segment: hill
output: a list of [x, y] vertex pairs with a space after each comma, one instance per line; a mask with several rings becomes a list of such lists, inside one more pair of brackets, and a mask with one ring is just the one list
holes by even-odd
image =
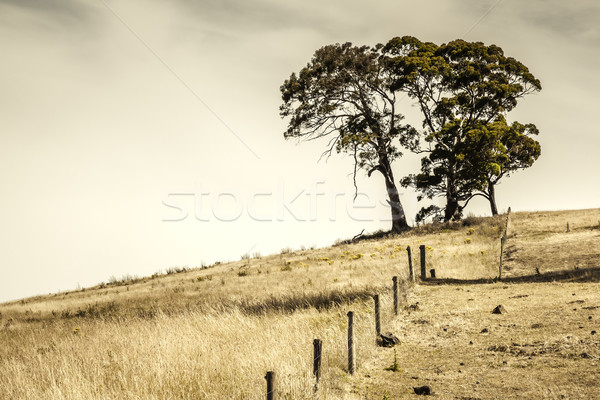
[[[594, 398], [600, 391], [595, 379], [600, 351], [597, 337], [600, 299], [596, 284], [600, 275], [600, 209], [591, 210], [511, 214], [504, 254], [503, 282], [496, 281], [505, 216], [490, 218], [466, 218], [462, 223], [421, 226], [401, 235], [343, 243], [324, 249], [283, 250], [278, 255], [245, 257], [240, 261], [191, 270], [177, 268], [146, 278], [125, 277], [91, 288], [1, 304], [0, 398], [69, 399], [257, 398], [265, 398], [265, 371], [276, 371], [279, 398], [384, 399], [415, 397], [411, 387], [429, 385], [437, 398]], [[402, 341], [394, 350], [375, 346], [372, 294], [381, 294], [383, 330], [395, 333]], [[413, 266], [418, 267], [418, 246], [427, 245], [427, 269], [436, 269], [436, 278], [413, 284], [408, 279], [407, 245], [413, 249]], [[347, 374], [346, 347], [347, 311], [356, 312], [357, 373]], [[323, 372], [316, 395], [312, 375], [312, 339], [323, 339]], [[392, 315], [391, 276], [401, 277], [400, 315]], [[490, 311], [501, 303], [507, 312], [497, 315]], [[396, 353], [396, 372], [385, 369], [393, 364]]]

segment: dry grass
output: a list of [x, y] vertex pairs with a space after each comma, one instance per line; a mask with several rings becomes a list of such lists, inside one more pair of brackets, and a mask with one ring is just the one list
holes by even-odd
[[[503, 217], [485, 219], [470, 218], [462, 224], [424, 226], [403, 235], [343, 244], [323, 249], [282, 252], [277, 255], [249, 258], [213, 267], [132, 280], [72, 292], [34, 298], [0, 305], [0, 389], [0, 398], [23, 399], [159, 399], [168, 398], [245, 399], [264, 398], [266, 370], [276, 370], [280, 398], [296, 399], [313, 398], [312, 339], [321, 338], [324, 343], [324, 372], [317, 398], [379, 399], [411, 397], [411, 387], [429, 383], [439, 398], [538, 398], [542, 397], [593, 398], [598, 389], [591, 378], [599, 356], [597, 336], [590, 335], [600, 309], [600, 298], [593, 283], [517, 283], [475, 284], [474, 280], [496, 278]], [[583, 270], [594, 264], [599, 252], [598, 229], [592, 221], [600, 216], [600, 209], [579, 212], [515, 214], [509, 227], [508, 264], [513, 279], [564, 278], [532, 270], [533, 254], [553, 273], [561, 266], [552, 250], [557, 242], [565, 241], [564, 253]], [[413, 248], [413, 265], [418, 271], [418, 246], [427, 245], [427, 270], [434, 268], [441, 279], [413, 287], [403, 282], [403, 306], [419, 303], [416, 311], [405, 308], [397, 318], [392, 317], [389, 288], [392, 276], [408, 277], [406, 246]], [[385, 371], [393, 361], [393, 350], [375, 347], [371, 294], [383, 293], [383, 329], [395, 332], [403, 342], [397, 348], [400, 372]], [[351, 377], [346, 372], [346, 312], [355, 311], [359, 372]], [[491, 315], [490, 310], [500, 302], [510, 311], [505, 315]], [[461, 284], [441, 285], [446, 278], [458, 279]], [[566, 219], [570, 222], [571, 232], [566, 234]], [[569, 382], [566, 370], [576, 377]]]
[[[393, 363], [393, 349], [377, 349], [373, 359], [354, 382], [354, 390], [361, 394], [361, 399], [382, 399], [387, 392], [392, 399], [413, 397], [413, 387], [429, 384], [436, 398], [443, 399], [566, 399], [600, 399], [600, 384], [597, 380], [597, 372], [600, 365], [600, 340], [592, 331], [600, 332], [600, 294], [594, 284], [584, 283], [505, 284], [498, 283], [489, 285], [467, 285], [417, 286], [408, 301], [420, 303], [417, 311], [404, 313], [391, 327], [403, 342], [396, 347], [400, 372], [389, 372], [384, 369]], [[500, 303], [507, 309], [505, 314], [498, 315], [490, 313]]]
[[[509, 236], [506, 249], [506, 276], [518, 276], [538, 274], [542, 274], [550, 272], [572, 270], [600, 267], [600, 209], [593, 210], [525, 213], [516, 213], [512, 216], [509, 228]], [[566, 231], [569, 222], [570, 232]]]

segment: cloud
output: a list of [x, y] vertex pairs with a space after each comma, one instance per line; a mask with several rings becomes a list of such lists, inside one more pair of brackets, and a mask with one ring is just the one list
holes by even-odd
[[520, 24], [526, 29], [538, 30], [550, 35], [555, 35], [566, 39], [586, 42], [590, 44], [600, 44], [600, 31], [598, 27], [598, 21], [600, 17], [600, 2], [593, 0], [582, 0], [575, 2], [568, 2], [560, 0], [533, 0], [525, 1], [503, 0], [491, 0], [484, 2], [477, 0], [469, 0], [469, 1], [457, 3], [461, 11], [476, 16], [481, 14], [494, 7], [482, 23], [485, 24], [493, 21], [501, 23], [508, 29], [516, 29], [515, 25]]
[[73, 24], [87, 24], [92, 18], [94, 8], [80, 1], [72, 0], [0, 0], [0, 10], [4, 9], [0, 14], [5, 16], [9, 15], [10, 11], [21, 11], [27, 13], [36, 14], [55, 22]]

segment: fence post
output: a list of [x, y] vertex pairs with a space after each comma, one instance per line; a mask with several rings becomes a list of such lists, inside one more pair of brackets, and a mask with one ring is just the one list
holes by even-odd
[[503, 236], [506, 237], [507, 235], [508, 226], [509, 222], [509, 219], [511, 211], [511, 207], [509, 207], [507, 211], [506, 221], [505, 226], [505, 231]]
[[410, 279], [413, 283], [414, 281], [414, 277], [412, 261], [412, 254], [411, 247], [409, 246], [407, 246], [406, 251], [407, 249], [408, 256], [409, 274]]
[[320, 377], [321, 373], [321, 365], [322, 343], [322, 339], [314, 339], [313, 344], [314, 349], [313, 364], [313, 373], [316, 379], [315, 391], [317, 387]]
[[276, 400], [275, 378], [275, 372], [273, 371], [268, 371], [266, 374], [265, 378], [267, 381], [267, 400]]
[[380, 318], [380, 306], [379, 295], [374, 295], [375, 315], [375, 322], [376, 334], [378, 338], [381, 333]]
[[435, 279], [436, 277], [435, 269], [431, 269], [430, 272], [431, 278]]
[[355, 368], [355, 350], [353, 330], [353, 324], [354, 326], [353, 319], [354, 315], [353, 311], [349, 311], [347, 315], [348, 315], [348, 371], [350, 374], [354, 374]]
[[398, 278], [399, 277], [395, 276], [391, 279], [393, 279], [393, 298], [394, 306], [393, 304], [394, 310], [394, 314], [397, 315], [398, 315]]
[[568, 221], [567, 224], [567, 228], [566, 232], [569, 233], [570, 231], [570, 226]]
[[426, 278], [426, 246], [424, 245], [420, 245], [420, 258], [421, 276], [421, 280], [425, 280]]
[[502, 280], [502, 270], [503, 252], [506, 238], [504, 235], [501, 239], [501, 249], [500, 253], [499, 272], [499, 280]]

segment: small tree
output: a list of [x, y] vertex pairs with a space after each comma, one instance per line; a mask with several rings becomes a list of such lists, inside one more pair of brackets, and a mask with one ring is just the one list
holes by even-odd
[[[518, 100], [527, 94], [541, 90], [540, 83], [523, 64], [513, 58], [505, 56], [501, 48], [494, 45], [486, 46], [482, 43], [458, 40], [439, 46], [432, 43], [424, 43], [413, 37], [393, 38], [385, 47], [384, 53], [388, 55], [389, 69], [393, 71], [394, 82], [390, 88], [406, 93], [416, 101], [424, 117], [422, 135], [425, 142], [412, 148], [416, 153], [428, 153], [422, 161], [421, 173], [404, 178], [402, 184], [415, 187], [421, 192], [420, 199], [427, 197], [445, 196], [446, 204], [443, 210], [432, 206], [421, 211], [417, 217], [423, 218], [433, 214], [446, 221], [461, 218], [463, 206], [476, 194], [486, 194], [495, 207], [494, 186], [501, 177], [516, 169], [512, 166], [520, 165], [517, 169], [529, 166], [537, 157], [534, 150], [527, 158], [531, 163], [514, 160], [500, 160], [506, 157], [518, 157], [519, 152], [502, 151], [501, 141], [494, 140], [494, 122], [500, 122], [508, 112], [516, 106]], [[525, 130], [530, 133], [532, 125], [519, 125], [513, 125], [513, 133], [518, 132], [519, 127], [530, 127]], [[489, 150], [489, 157], [480, 157], [480, 152]], [[522, 130], [521, 141], [528, 136]]]
[[480, 138], [474, 137], [470, 144], [471, 150], [468, 158], [472, 173], [482, 173], [481, 178], [474, 178], [482, 183], [478, 193], [474, 194], [471, 198], [479, 194], [489, 201], [492, 215], [498, 214], [495, 196], [495, 187], [503, 177], [522, 169], [530, 167], [541, 154], [541, 145], [530, 136], [539, 134], [535, 124], [522, 124], [518, 122], [508, 125], [504, 117], [500, 116], [497, 120], [490, 124], [484, 133]]
[[392, 162], [402, 156], [397, 144], [409, 145], [416, 138], [416, 130], [402, 124], [403, 116], [396, 111], [396, 94], [389, 89], [390, 79], [386, 59], [381, 53], [381, 44], [373, 48], [365, 46], [359, 47], [346, 43], [325, 46], [316, 51], [310, 62], [297, 75], [293, 73], [281, 87], [283, 103], [280, 108], [281, 117], [289, 118], [288, 127], [284, 134], [285, 138], [295, 138], [310, 140], [326, 137], [330, 140], [322, 156], [330, 156], [333, 151], [350, 153], [354, 158], [354, 182], [356, 191], [356, 173], [359, 168], [364, 169], [370, 177], [376, 170], [383, 176], [392, 216], [392, 231], [399, 232], [408, 227], [392, 170]]

